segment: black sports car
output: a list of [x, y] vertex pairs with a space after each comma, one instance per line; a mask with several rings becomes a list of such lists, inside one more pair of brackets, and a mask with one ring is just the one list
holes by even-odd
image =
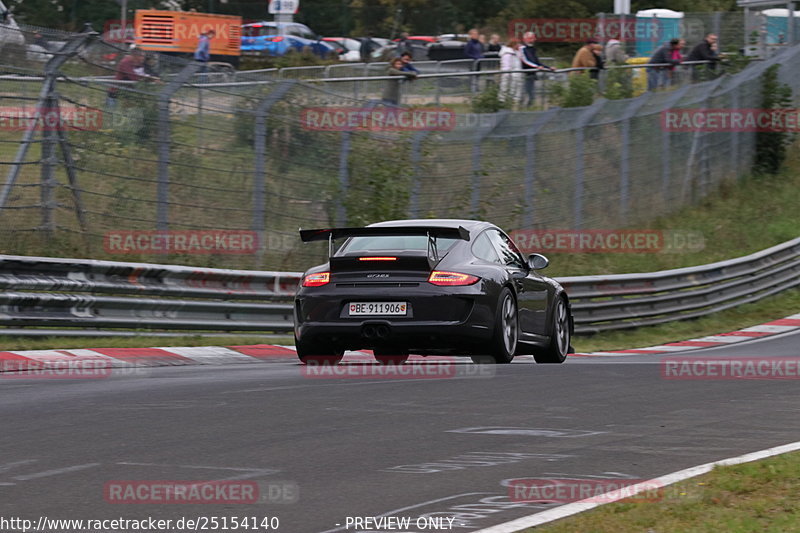
[[[482, 221], [438, 219], [389, 221], [358, 228], [336, 228], [299, 231], [304, 242], [329, 241], [329, 262], [306, 271], [295, 296], [294, 328], [297, 353], [301, 361], [334, 364], [340, 361], [345, 350], [372, 349], [377, 360], [385, 364], [405, 362], [409, 353], [424, 355], [469, 355], [477, 363], [509, 363], [515, 355], [532, 354], [538, 363], [563, 363], [569, 353], [573, 324], [568, 297], [561, 285], [537, 272], [549, 264], [543, 255], [532, 254], [526, 260], [509, 237], [495, 225]], [[336, 250], [335, 239], [346, 239]]]

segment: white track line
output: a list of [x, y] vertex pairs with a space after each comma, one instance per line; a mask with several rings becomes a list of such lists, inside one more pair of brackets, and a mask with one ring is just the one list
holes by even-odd
[[[570, 516], [619, 500], [629, 498], [639, 492], [651, 490], [653, 486], [666, 486], [710, 472], [716, 465], [723, 466], [740, 464], [759, 460], [781, 454], [800, 450], [800, 441], [787, 444], [689, 468], [668, 474], [640, 484], [627, 487], [625, 491], [614, 491], [598, 496], [594, 496], [589, 499], [563, 505], [556, 508], [530, 515], [501, 524], [480, 530], [473, 533], [515, 533], [524, 529], [540, 525]], [[596, 502], [599, 498], [603, 503]]]

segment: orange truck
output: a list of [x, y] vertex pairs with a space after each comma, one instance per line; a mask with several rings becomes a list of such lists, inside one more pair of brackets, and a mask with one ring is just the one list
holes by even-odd
[[241, 34], [242, 18], [237, 16], [192, 12], [156, 10], [136, 10], [134, 24], [136, 46], [142, 50], [180, 55], [193, 54], [198, 45], [200, 34], [213, 29], [216, 35], [210, 42], [211, 61], [224, 61], [237, 67], [241, 51]]

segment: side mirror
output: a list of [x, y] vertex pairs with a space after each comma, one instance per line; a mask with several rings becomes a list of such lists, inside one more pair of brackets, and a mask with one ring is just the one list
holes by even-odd
[[549, 260], [543, 255], [537, 253], [533, 253], [528, 256], [528, 264], [532, 270], [540, 270], [546, 268], [549, 264]]

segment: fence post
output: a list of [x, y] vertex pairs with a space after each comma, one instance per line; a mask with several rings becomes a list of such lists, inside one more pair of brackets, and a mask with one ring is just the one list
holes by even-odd
[[481, 145], [486, 136], [496, 127], [498, 126], [509, 112], [508, 110], [503, 110], [492, 115], [497, 121], [482, 128], [477, 128], [473, 139], [472, 156], [472, 172], [470, 194], [470, 212], [473, 217], [479, 217], [479, 211], [481, 199], [481, 164], [482, 156]]
[[573, 196], [573, 229], [580, 229], [583, 225], [583, 218], [584, 166], [584, 129], [592, 118], [604, 107], [607, 101], [605, 98], [600, 98], [581, 113], [576, 122], [575, 127], [576, 142], [575, 185]]
[[524, 174], [524, 202], [526, 206], [523, 219], [525, 229], [531, 229], [534, 223], [535, 207], [535, 184], [536, 174], [535, 170], [536, 158], [536, 137], [541, 129], [558, 113], [558, 108], [553, 108], [538, 114], [532, 125], [526, 132], [526, 160]]
[[[670, 151], [670, 133], [664, 128], [662, 128], [662, 148], [661, 152], [662, 164], [662, 198], [665, 203], [668, 201], [667, 195], [669, 187], [671, 168], [670, 160], [671, 156]], [[690, 87], [690, 85], [686, 85], [674, 91], [670, 98], [665, 102], [662, 110], [667, 110], [677, 103], [683, 97]], [[660, 117], [657, 118], [660, 122]]]
[[[701, 190], [701, 196], [705, 191], [707, 178], [706, 173], [707, 144], [705, 140], [708, 134], [702, 131], [698, 127], [692, 135], [692, 143], [681, 188], [681, 200], [685, 202], [689, 194], [693, 175], [692, 168], [696, 161], [699, 160], [698, 184]], [[707, 108], [709, 101], [712, 97], [714, 92], [725, 78], [721, 77], [711, 82], [707, 82], [708, 88], [702, 103], [703, 108]]]
[[630, 121], [641, 108], [650, 98], [653, 92], [645, 92], [630, 103], [624, 112], [621, 118], [622, 132], [620, 162], [620, 202], [619, 207], [622, 224], [627, 223], [627, 218], [629, 206], [630, 160]]
[[422, 143], [429, 134], [429, 131], [421, 131], [414, 134], [412, 139], [410, 159], [412, 166], [412, 180], [410, 195], [409, 214], [411, 218], [419, 218], [419, 196], [421, 187], [420, 164], [422, 157], [421, 149]]
[[266, 156], [267, 126], [266, 121], [269, 111], [275, 103], [282, 99], [291, 88], [298, 83], [294, 80], [278, 82], [276, 87], [260, 102], [255, 111], [254, 140], [254, 159], [253, 204], [252, 230], [258, 233], [259, 239], [259, 248], [257, 266], [261, 266], [266, 249], [266, 225], [265, 221], [266, 191]]
[[163, 231], [169, 230], [169, 175], [170, 153], [170, 104], [172, 96], [200, 69], [200, 63], [193, 62], [186, 65], [176, 77], [165, 86], [158, 96], [158, 167], [157, 190], [157, 229]]
[[[55, 87], [58, 71], [68, 60], [76, 55], [88, 40], [98, 34], [92, 30], [91, 25], [86, 25], [83, 32], [75, 36], [56, 54], [49, 59], [44, 68], [44, 81], [37, 102], [37, 107], [33, 119], [29, 122], [19, 146], [13, 163], [12, 163], [4, 185], [0, 193], [0, 212], [4, 208], [13, 187], [18, 177], [36, 131], [36, 126], [39, 122], [43, 112], [48, 112], [47, 106], [52, 104], [52, 100], [57, 97], [55, 93]], [[57, 140], [47, 134], [53, 132], [45, 132], [42, 149], [42, 157], [51, 160], [55, 158], [55, 144]], [[46, 171], [43, 167], [42, 172], [43, 189], [41, 194], [45, 195], [45, 180], [48, 187], [54, 185], [48, 175], [52, 176], [52, 167]], [[43, 205], [43, 218], [45, 218], [48, 207]], [[48, 151], [51, 155], [47, 156]]]
[[349, 187], [349, 157], [351, 146], [351, 132], [347, 131], [341, 131], [341, 139], [339, 165], [339, 191], [336, 202], [336, 223], [340, 226], [346, 226], [347, 216], [345, 200]]

